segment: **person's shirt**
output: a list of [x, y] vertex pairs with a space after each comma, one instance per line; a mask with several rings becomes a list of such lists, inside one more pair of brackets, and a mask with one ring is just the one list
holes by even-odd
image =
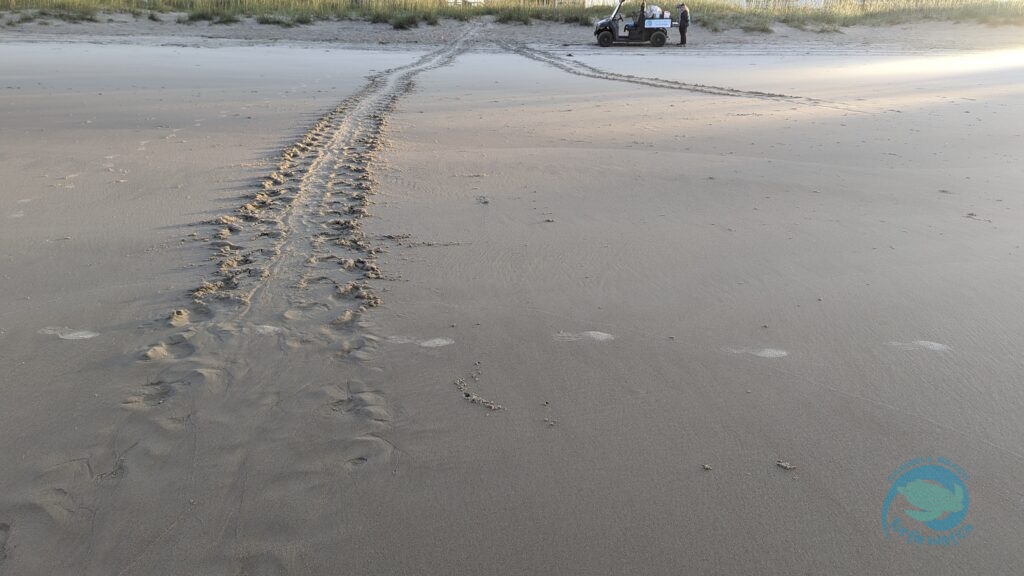
[[690, 13], [688, 8], [684, 7], [680, 13], [679, 22], [688, 26], [690, 23]]

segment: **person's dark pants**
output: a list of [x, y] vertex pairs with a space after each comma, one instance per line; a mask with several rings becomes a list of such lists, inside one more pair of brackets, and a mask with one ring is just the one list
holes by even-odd
[[680, 45], [687, 45], [687, 31], [688, 25], [684, 24], [679, 26], [680, 38]]

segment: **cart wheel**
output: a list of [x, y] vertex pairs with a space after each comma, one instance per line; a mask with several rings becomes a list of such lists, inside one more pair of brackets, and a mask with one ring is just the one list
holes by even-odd
[[602, 47], [608, 47], [612, 45], [613, 41], [613, 36], [610, 30], [604, 30], [598, 34], [597, 40], [598, 44]]
[[651, 45], [655, 47], [659, 47], [663, 46], [666, 42], [667, 36], [665, 32], [659, 30], [655, 32], [651, 35], [650, 40]]

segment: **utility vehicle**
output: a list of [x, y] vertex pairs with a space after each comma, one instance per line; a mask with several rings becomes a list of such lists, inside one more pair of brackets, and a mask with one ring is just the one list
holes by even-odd
[[640, 2], [640, 9], [632, 14], [631, 21], [625, 24], [624, 29], [620, 32], [619, 24], [623, 21], [622, 6], [628, 0], [619, 0], [610, 16], [597, 22], [594, 33], [600, 46], [607, 47], [617, 43], [625, 44], [650, 42], [651, 46], [660, 47], [664, 45], [668, 37], [668, 31], [673, 26], [670, 14], [659, 9], [654, 11], [648, 9], [646, 2]]

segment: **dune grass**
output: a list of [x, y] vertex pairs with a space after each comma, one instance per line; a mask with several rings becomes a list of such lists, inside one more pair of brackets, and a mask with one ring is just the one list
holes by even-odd
[[319, 20], [362, 19], [377, 23], [390, 23], [396, 28], [411, 28], [423, 23], [436, 24], [442, 19], [466, 20], [491, 14], [498, 22], [517, 22], [528, 24], [534, 20], [574, 23], [588, 26], [611, 11], [609, 6], [586, 7], [580, 1], [562, 0], [556, 4], [553, 0], [492, 0], [486, 3], [439, 0], [0, 0], [0, 11], [45, 11], [47, 15], [72, 19], [77, 14], [96, 14], [100, 12], [140, 13], [145, 10], [151, 13], [173, 12], [187, 14], [178, 21], [193, 22], [204, 20], [214, 22], [226, 21], [243, 16], [256, 18], [261, 23], [290, 26]]
[[[589, 26], [612, 11], [610, 6], [585, 7], [581, 0], [490, 0], [484, 3], [465, 3], [460, 0], [0, 0], [0, 10], [20, 13], [19, 18], [49, 16], [73, 21], [94, 20], [99, 12], [118, 12], [136, 15], [173, 12], [186, 14], [178, 20], [185, 23], [203, 21], [225, 24], [236, 22], [242, 17], [251, 17], [264, 24], [292, 26], [330, 19], [364, 19], [372, 22], [387, 23], [398, 29], [415, 27], [421, 24], [437, 24], [440, 19], [466, 20], [490, 14], [499, 22], [528, 24], [535, 20], [572, 23]], [[771, 32], [771, 24], [782, 23], [799, 28], [825, 32], [856, 24], [885, 25], [925, 20], [972, 21], [994, 24], [1024, 24], [1024, 0], [820, 0], [814, 5], [794, 0], [692, 0], [689, 5], [694, 23], [714, 31], [737, 28], [752, 32]], [[672, 11], [677, 0], [662, 0], [661, 6]], [[639, 0], [631, 0], [625, 11], [635, 10]]]

